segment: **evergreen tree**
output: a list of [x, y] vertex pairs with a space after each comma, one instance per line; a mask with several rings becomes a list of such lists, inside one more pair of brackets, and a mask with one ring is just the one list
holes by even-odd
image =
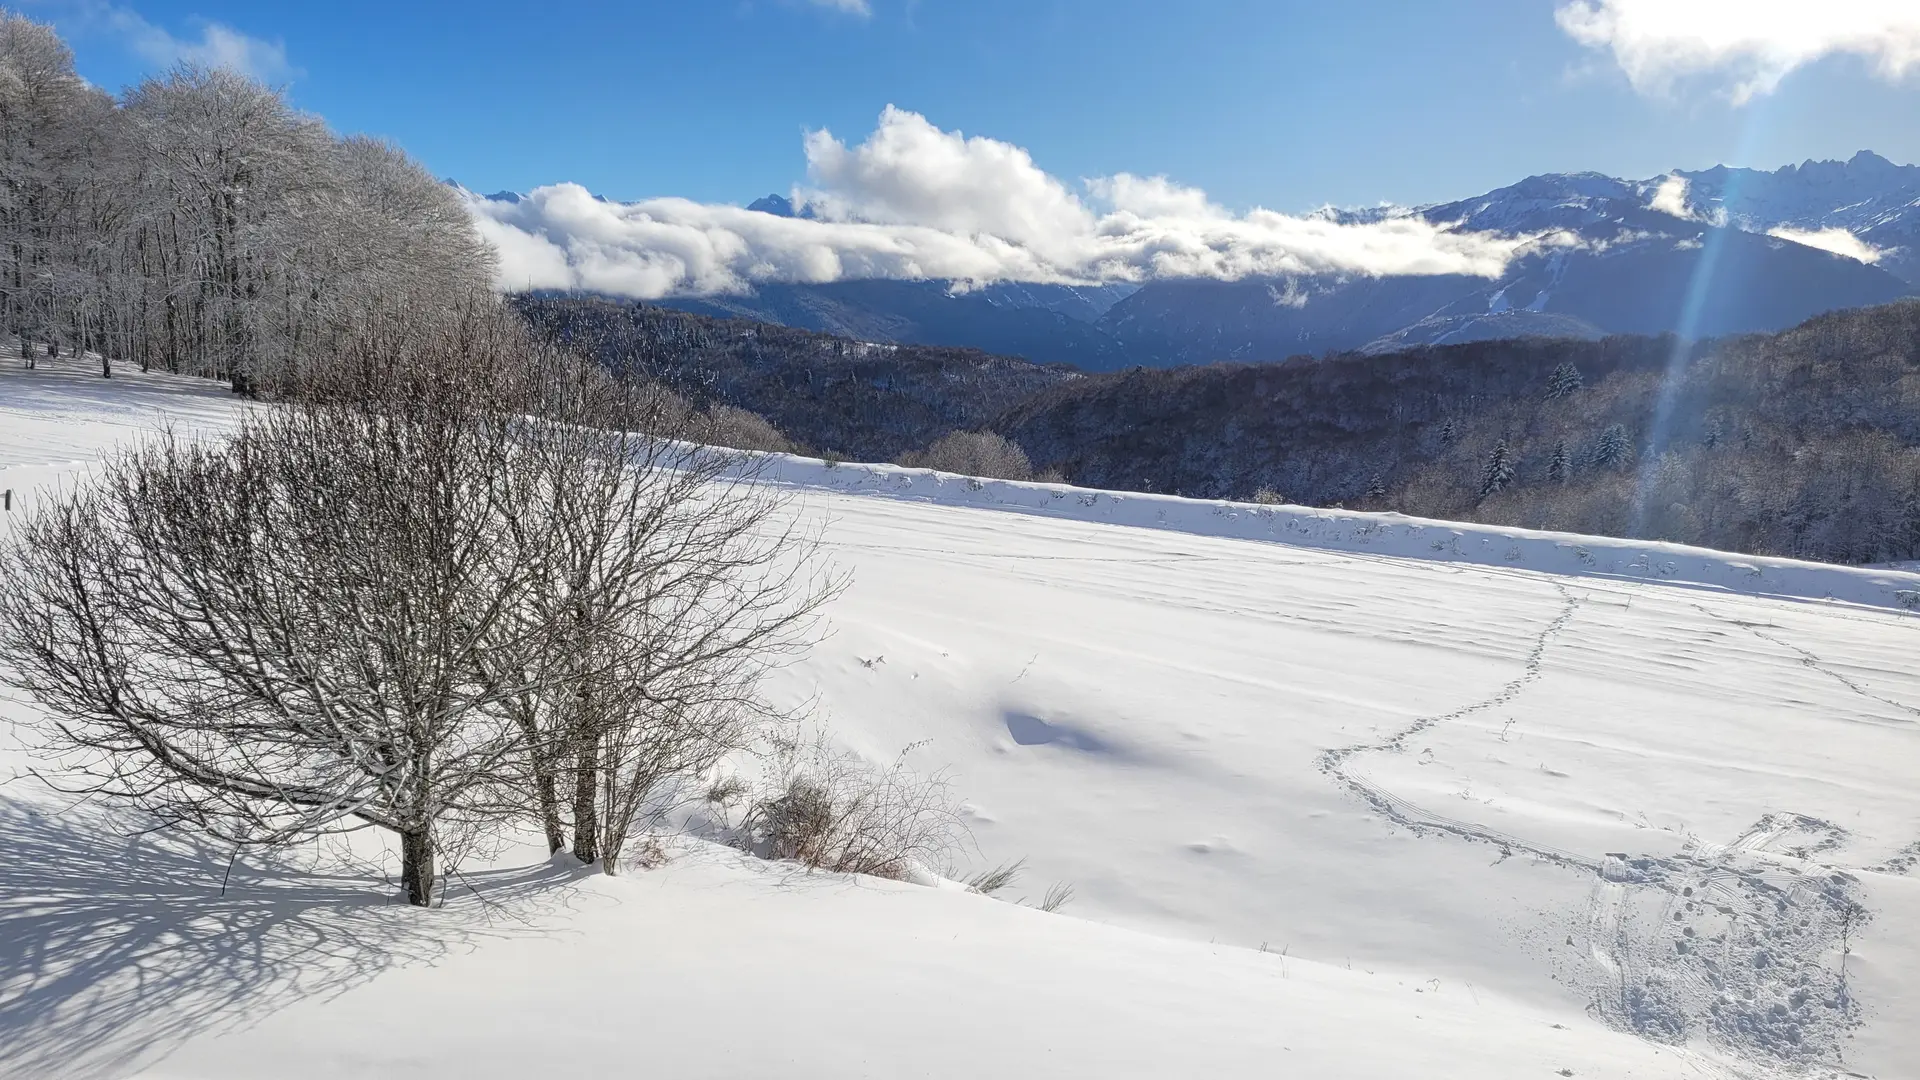
[[1387, 487], [1381, 473], [1375, 472], [1370, 479], [1364, 496], [1370, 500], [1377, 500], [1384, 499], [1387, 494]]
[[1575, 365], [1570, 360], [1557, 366], [1549, 376], [1547, 396], [1549, 400], [1556, 400], [1568, 397], [1582, 389], [1584, 385], [1583, 377]]
[[1591, 456], [1591, 462], [1595, 467], [1616, 470], [1625, 467], [1634, 457], [1633, 447], [1624, 425], [1616, 423], [1607, 427], [1603, 432]]
[[1514, 479], [1515, 471], [1513, 455], [1507, 440], [1503, 437], [1495, 445], [1488, 459], [1479, 495], [1483, 500], [1502, 490]]
[[1443, 447], [1450, 447], [1458, 439], [1458, 430], [1452, 418], [1448, 417], [1442, 423], [1438, 432], [1439, 441]]
[[1571, 480], [1573, 465], [1570, 449], [1566, 440], [1562, 439], [1556, 442], [1547, 470], [1547, 477], [1550, 483], [1565, 484]]

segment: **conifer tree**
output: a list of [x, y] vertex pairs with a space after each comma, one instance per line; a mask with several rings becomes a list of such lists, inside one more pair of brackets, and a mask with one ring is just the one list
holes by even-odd
[[1564, 484], [1570, 481], [1573, 467], [1571, 454], [1567, 440], [1561, 439], [1556, 442], [1547, 470], [1547, 477], [1550, 483]]
[[1548, 381], [1548, 400], [1556, 400], [1569, 397], [1583, 388], [1584, 384], [1583, 378], [1575, 365], [1570, 360], [1557, 366], [1550, 375]]
[[1503, 437], [1495, 445], [1488, 458], [1479, 495], [1483, 500], [1502, 490], [1514, 479], [1515, 471], [1513, 455], [1507, 440]]
[[1633, 448], [1624, 426], [1616, 423], [1609, 426], [1604, 430], [1592, 454], [1591, 461], [1595, 467], [1617, 470], [1621, 469], [1631, 461], [1634, 455]]

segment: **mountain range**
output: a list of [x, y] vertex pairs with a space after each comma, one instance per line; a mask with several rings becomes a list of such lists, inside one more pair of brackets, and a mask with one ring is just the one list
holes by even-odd
[[[1823, 311], [1873, 305], [1920, 293], [1920, 171], [1863, 150], [1846, 161], [1811, 161], [1770, 171], [1719, 166], [1632, 181], [1588, 172], [1539, 175], [1472, 198], [1424, 206], [1317, 211], [1335, 221], [1365, 222], [1409, 215], [1465, 229], [1547, 237], [1521, 253], [1500, 277], [1315, 275], [1279, 278], [1157, 280], [1141, 285], [1076, 286], [1006, 283], [966, 290], [946, 281], [849, 280], [825, 284], [766, 284], [750, 294], [666, 298], [661, 305], [706, 315], [751, 319], [867, 340], [967, 347], [1097, 371], [1356, 351], [1376, 353], [1424, 345], [1523, 337], [1597, 338], [1612, 334], [1677, 333], [1693, 339], [1782, 330]], [[749, 208], [783, 216], [808, 212], [776, 194]]]

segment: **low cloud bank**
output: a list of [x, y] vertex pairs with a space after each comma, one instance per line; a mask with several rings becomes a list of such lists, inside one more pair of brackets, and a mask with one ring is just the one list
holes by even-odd
[[1850, 258], [1866, 264], [1876, 263], [1884, 253], [1846, 229], [1837, 227], [1815, 230], [1806, 230], [1780, 226], [1769, 230], [1768, 235]]
[[1025, 149], [998, 140], [941, 130], [920, 115], [888, 106], [868, 139], [851, 146], [824, 130], [805, 137], [808, 184], [792, 192], [808, 216], [790, 217], [672, 197], [620, 203], [597, 199], [576, 183], [539, 187], [515, 202], [468, 196], [479, 231], [500, 253], [502, 288], [583, 290], [636, 298], [738, 292], [769, 282], [821, 283], [847, 279], [949, 279], [966, 285], [1006, 281], [1049, 283], [1139, 282], [1157, 278], [1218, 278], [1315, 274], [1499, 276], [1511, 259], [1538, 238], [1465, 232], [1410, 216], [1357, 224], [1257, 209], [1237, 215], [1211, 202], [1203, 191], [1165, 179], [1121, 174], [1070, 185], [1039, 168]]

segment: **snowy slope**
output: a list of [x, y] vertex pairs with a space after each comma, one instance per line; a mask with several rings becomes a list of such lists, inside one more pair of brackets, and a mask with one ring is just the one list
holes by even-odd
[[[557, 1075], [705, 1077], [1252, 1076], [1489, 1078], [1574, 1075], [1611, 1078], [1715, 1075], [1706, 1057], [1630, 1039], [1583, 1018], [1481, 989], [1336, 968], [1235, 947], [1171, 940], [962, 894], [865, 879], [795, 876], [709, 848], [685, 854], [665, 869], [616, 881], [547, 867], [472, 876], [491, 907], [459, 895], [443, 910], [423, 913], [374, 904], [357, 882], [243, 867], [227, 899], [209, 898], [204, 852], [155, 853], [150, 844], [141, 861], [122, 864], [127, 880], [172, 871], [161, 899], [115, 884], [79, 920], [44, 919], [119, 938], [120, 948], [65, 967], [75, 984], [109, 974], [109, 983], [40, 990], [39, 996], [70, 989], [66, 1016], [27, 1016], [26, 1036], [0, 1047], [0, 1061], [28, 1076], [136, 1075], [179, 1080], [222, 1078], [448, 1077], [509, 1080]], [[75, 903], [92, 890], [63, 877], [53, 899]], [[135, 957], [147, 968], [147, 986], [135, 987], [126, 970]]]
[[[691, 842], [667, 868], [612, 881], [547, 866], [536, 851], [508, 850], [429, 914], [395, 908], [368, 870], [309, 852], [275, 865], [244, 859], [218, 897], [227, 853], [115, 836], [96, 808], [71, 810], [28, 777], [0, 794], [0, 1075], [189, 1077], [656, 1073], [669, 1076], [1294, 1075], [1317, 1077], [1677, 1077], [1821, 1075], [1912, 1077], [1920, 1057], [1919, 700], [1915, 574], [1815, 566], [1657, 545], [1348, 514], [996, 483], [897, 469], [774, 458], [766, 465], [853, 579], [820, 646], [770, 687], [784, 701], [812, 700], [838, 740], [881, 761], [924, 739], [915, 761], [953, 768], [984, 863], [1027, 856], [1033, 885], [1072, 880], [1079, 898], [1060, 916], [949, 891], [787, 872]], [[32, 500], [112, 442], [158, 421], [218, 429], [236, 406], [214, 387], [135, 375], [97, 380], [0, 368], [0, 484]], [[28, 765], [25, 751], [0, 749], [0, 777]]]

